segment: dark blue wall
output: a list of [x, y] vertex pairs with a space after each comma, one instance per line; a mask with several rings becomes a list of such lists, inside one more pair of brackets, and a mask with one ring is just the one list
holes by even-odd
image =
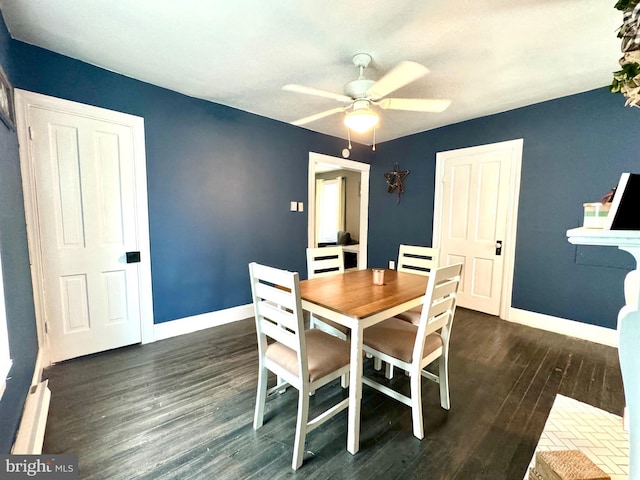
[[[15, 85], [19, 88], [145, 117], [152, 276], [155, 322], [158, 323], [250, 303], [247, 263], [254, 260], [293, 270], [306, 271], [304, 247], [307, 241], [307, 214], [289, 212], [289, 201], [307, 201], [308, 156], [310, 151], [338, 155], [346, 142], [220, 105], [192, 98], [103, 70], [45, 50], [15, 41], [11, 44], [15, 66]], [[353, 157], [368, 160], [369, 148], [355, 145]]]
[[[15, 436], [34, 369], [37, 352], [37, 339], [27, 242], [17, 137], [15, 131], [8, 128], [0, 120], [0, 254], [2, 261], [2, 269], [8, 333], [10, 341], [10, 352], [13, 363], [0, 404], [0, 454], [9, 453]], [[0, 64], [12, 81], [11, 61], [8, 53], [10, 40], [3, 22], [0, 19]]]
[[[635, 134], [640, 126], [640, 110], [624, 107], [624, 98], [603, 88], [406, 137], [380, 145], [372, 169], [372, 195], [370, 209], [385, 222], [371, 222], [369, 255], [370, 265], [385, 265], [394, 255], [400, 242], [430, 245], [432, 239], [433, 203], [436, 152], [520, 138], [524, 139], [515, 269], [512, 303], [514, 307], [545, 314], [615, 328], [617, 313], [624, 303], [622, 285], [624, 274], [635, 266], [630, 255], [613, 248], [574, 246], [567, 242], [566, 230], [582, 225], [583, 203], [597, 201], [616, 184], [622, 171], [640, 172], [640, 159]], [[399, 162], [401, 168], [412, 171], [405, 181], [406, 191], [399, 206], [395, 198], [386, 194], [382, 175], [393, 166], [393, 162]]]

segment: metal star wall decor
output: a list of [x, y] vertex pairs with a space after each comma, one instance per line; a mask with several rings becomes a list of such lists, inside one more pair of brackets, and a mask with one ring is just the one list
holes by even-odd
[[392, 171], [385, 173], [384, 174], [388, 187], [388, 193], [391, 193], [397, 189], [398, 197], [397, 203], [400, 203], [401, 196], [404, 191], [404, 186], [403, 184], [404, 180], [410, 172], [407, 170], [399, 170], [399, 167], [397, 163], [395, 163]]

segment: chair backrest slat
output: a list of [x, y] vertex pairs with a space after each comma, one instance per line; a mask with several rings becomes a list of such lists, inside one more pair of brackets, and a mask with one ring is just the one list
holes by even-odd
[[434, 301], [441, 298], [446, 297], [452, 293], [457, 292], [458, 288], [458, 280], [448, 278], [448, 279], [435, 285], [433, 293], [433, 297]]
[[427, 327], [427, 335], [438, 331], [449, 325], [450, 314], [448, 313], [443, 313], [438, 316], [432, 318]]
[[344, 272], [344, 256], [343, 249], [340, 245], [333, 247], [329, 247], [307, 248], [307, 258], [308, 278], [312, 278], [316, 277]]
[[260, 325], [261, 332], [268, 337], [274, 339], [274, 340], [283, 344], [296, 352], [299, 348], [299, 342], [296, 333], [270, 322], [263, 320]]
[[439, 249], [431, 247], [414, 246], [401, 244], [399, 250], [397, 266], [397, 270], [401, 272], [415, 273], [417, 274], [428, 275], [430, 271], [438, 267], [439, 261]]
[[255, 284], [256, 290], [256, 295], [259, 299], [268, 301], [286, 308], [292, 310], [295, 305], [295, 300], [291, 295], [289, 290], [281, 287], [283, 287], [260, 282]]
[[433, 319], [446, 312], [454, 307], [454, 299], [451, 295], [449, 297], [440, 301], [433, 302], [430, 308], [428, 313], [429, 319]]
[[290, 330], [295, 332], [298, 328], [297, 321], [291, 310], [285, 310], [282, 306], [274, 304], [269, 301], [262, 301], [258, 303], [257, 308], [258, 314], [261, 320], [277, 324]]

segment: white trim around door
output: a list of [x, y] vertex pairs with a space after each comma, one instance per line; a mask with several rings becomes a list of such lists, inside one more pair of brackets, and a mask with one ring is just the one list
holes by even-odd
[[38, 225], [38, 217], [32, 147], [30, 141], [29, 108], [33, 107], [92, 119], [109, 121], [130, 127], [133, 133], [133, 143], [136, 181], [135, 190], [135, 200], [137, 204], [137, 228], [138, 248], [142, 261], [139, 266], [138, 279], [138, 286], [140, 294], [140, 315], [142, 344], [154, 341], [154, 326], [151, 277], [147, 187], [146, 180], [146, 160], [143, 118], [127, 114], [22, 90], [15, 88], [15, 99], [16, 119], [27, 229], [37, 328], [39, 349], [44, 352], [43, 365], [50, 365], [50, 359], [45, 326], [43, 284], [42, 255], [40, 247], [41, 235]]
[[485, 154], [497, 150], [511, 149], [511, 166], [509, 184], [509, 205], [503, 251], [504, 263], [502, 287], [499, 317], [507, 320], [510, 318], [514, 268], [518, 209], [522, 161], [523, 139], [513, 140], [436, 153], [436, 160], [433, 235], [432, 242], [434, 247], [440, 248], [441, 237], [442, 233], [443, 185], [445, 163], [446, 159], [451, 156], [467, 155], [471, 156]]

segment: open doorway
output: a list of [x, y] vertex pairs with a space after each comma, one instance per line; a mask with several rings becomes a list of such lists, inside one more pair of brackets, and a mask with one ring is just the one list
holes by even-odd
[[[345, 254], [352, 258], [357, 269], [367, 269], [368, 204], [369, 200], [369, 164], [310, 152], [309, 156], [308, 199], [308, 247], [315, 247], [333, 243], [343, 243]], [[331, 212], [324, 212], [318, 201], [331, 206]], [[335, 241], [331, 233], [327, 232], [335, 224]], [[338, 232], [343, 232], [338, 239]]]

